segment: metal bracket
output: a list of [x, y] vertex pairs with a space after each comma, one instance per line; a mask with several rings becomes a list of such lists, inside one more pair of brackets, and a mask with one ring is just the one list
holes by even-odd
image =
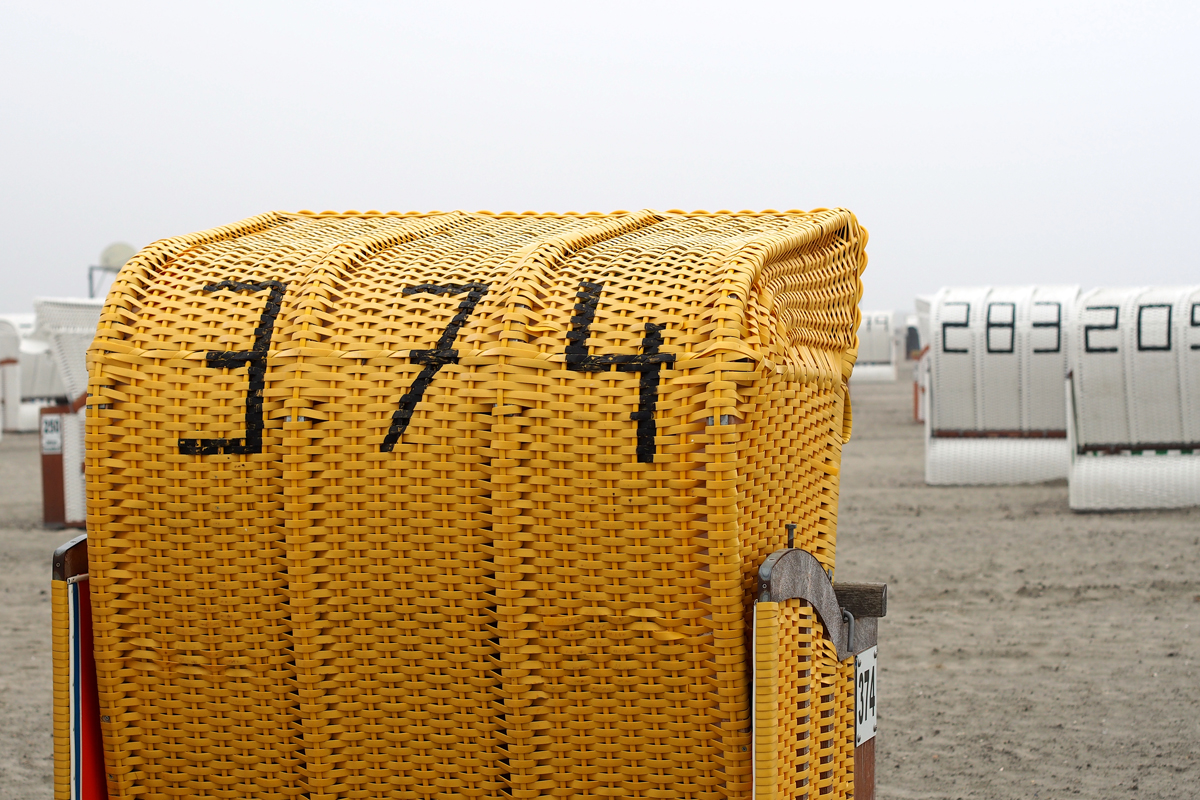
[[[877, 641], [877, 617], [864, 615], [861, 606], [857, 616], [839, 602], [838, 591], [821, 564], [812, 554], [800, 549], [789, 548], [772, 553], [763, 563], [759, 570], [757, 601], [781, 602], [791, 599], [802, 599], [810, 604], [821, 621], [830, 640], [835, 646], [839, 662], [875, 645]], [[860, 594], [867, 585], [878, 601], [873, 604], [886, 614], [886, 586], [882, 584], [854, 584], [855, 592]]]
[[88, 570], [87, 547], [87, 534], [82, 534], [73, 538], [55, 549], [52, 559], [52, 580], [61, 581], [67, 581], [74, 577], [87, 574]]

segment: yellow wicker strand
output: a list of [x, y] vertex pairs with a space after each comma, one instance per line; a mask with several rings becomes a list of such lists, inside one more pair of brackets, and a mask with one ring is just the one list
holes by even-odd
[[68, 586], [67, 581], [53, 580], [51, 584], [51, 634], [53, 681], [53, 767], [55, 800], [70, 800], [71, 793], [70, 782], [71, 773], [70, 756], [70, 692], [69, 609]]
[[854, 661], [838, 662], [835, 650], [825, 635], [820, 621], [805, 601], [789, 599], [777, 611], [778, 645], [774, 652], [765, 646], [759, 663], [775, 661], [778, 672], [777, 690], [763, 699], [778, 711], [778, 725], [759, 734], [758, 747], [766, 751], [775, 746], [778, 755], [773, 773], [774, 787], [756, 796], [794, 800], [811, 800], [828, 795], [844, 798], [853, 796], [854, 738]]
[[755, 605], [754, 615], [755, 657], [754, 672], [754, 798], [775, 798], [778, 784], [778, 759], [780, 752], [779, 729], [780, 704], [779, 700], [780, 656], [780, 608], [777, 602], [760, 602]]

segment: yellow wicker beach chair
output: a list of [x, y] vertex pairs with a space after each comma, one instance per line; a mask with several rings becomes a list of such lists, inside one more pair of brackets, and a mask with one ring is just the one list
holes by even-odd
[[[66, 585], [89, 586], [104, 778], [110, 798], [738, 798], [869, 797], [873, 700], [856, 702], [856, 653], [868, 695], [876, 625], [886, 600], [881, 585], [833, 585], [840, 451], [851, 430], [847, 381], [854, 363], [866, 233], [845, 209], [805, 212], [546, 214], [274, 213], [148, 246], [125, 266], [111, 289], [89, 357], [86, 565], [56, 572], [56, 625], [68, 625]], [[84, 751], [66, 687], [56, 695], [57, 796], [78, 796]], [[68, 664], [74, 638], [55, 638], [59, 664]]]

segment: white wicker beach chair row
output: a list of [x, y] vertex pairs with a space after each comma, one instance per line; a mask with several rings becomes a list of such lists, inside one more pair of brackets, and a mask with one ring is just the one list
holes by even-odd
[[917, 380], [926, 402], [926, 482], [937, 485], [1016, 484], [1068, 478], [1072, 509], [1160, 508], [1200, 505], [1200, 286], [1081, 290], [1071, 286], [943, 288], [930, 302], [929, 349], [918, 367]]

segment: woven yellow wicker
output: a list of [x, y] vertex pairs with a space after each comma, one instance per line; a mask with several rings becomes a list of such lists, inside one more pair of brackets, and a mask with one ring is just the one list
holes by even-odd
[[70, 749], [70, 704], [69, 644], [68, 639], [70, 627], [68, 599], [68, 585], [65, 581], [53, 580], [51, 586], [53, 701], [52, 730], [54, 759], [53, 764], [55, 800], [70, 800], [71, 768], [69, 757]]
[[756, 737], [756, 797], [801, 798], [826, 796], [843, 797], [853, 796], [854, 729], [854, 661], [840, 662], [816, 615], [806, 602], [790, 599], [785, 603], [759, 602], [756, 608]]
[[[125, 266], [109, 296], [90, 357], [86, 465], [94, 633], [109, 790], [113, 798], [735, 798], [752, 792], [749, 616], [756, 568], [797, 523], [796, 544], [833, 568], [840, 454], [851, 424], [845, 384], [853, 364], [866, 233], [845, 209], [754, 213], [473, 214], [275, 213], [149, 246]], [[819, 621], [797, 600], [774, 607], [775, 652], [757, 654], [772, 663], [783, 709], [770, 724], [807, 742], [804, 755], [774, 751], [779, 797], [852, 793], [852, 673], [822, 641]]]

